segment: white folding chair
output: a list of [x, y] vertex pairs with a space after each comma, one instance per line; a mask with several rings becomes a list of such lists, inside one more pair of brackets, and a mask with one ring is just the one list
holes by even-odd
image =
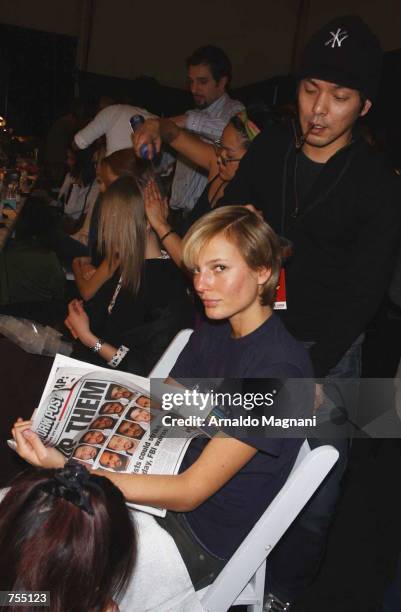
[[306, 504], [338, 459], [338, 451], [331, 446], [323, 446], [311, 450], [306, 440], [300, 450], [292, 471], [285, 484], [213, 583], [207, 587], [197, 592], [201, 604], [206, 612], [226, 612], [231, 606], [246, 605], [248, 612], [262, 612], [263, 606], [266, 566], [266, 559], [285, 532]]
[[163, 379], [167, 378], [179, 355], [186, 345], [193, 331], [192, 329], [183, 329], [175, 336], [163, 354], [153, 368], [149, 374], [149, 378], [154, 378]]

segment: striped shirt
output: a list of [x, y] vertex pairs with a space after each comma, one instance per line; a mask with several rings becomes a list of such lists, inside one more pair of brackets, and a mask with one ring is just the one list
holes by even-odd
[[[186, 113], [186, 128], [203, 136], [204, 135], [213, 140], [219, 139], [230, 118], [245, 108], [242, 103], [232, 99], [225, 93], [208, 107], [201, 110], [191, 110]], [[176, 168], [172, 188], [172, 195], [170, 201], [170, 207], [174, 209], [187, 210], [192, 210], [205, 187], [207, 183], [207, 173], [193, 164], [182, 156], [178, 156]]]

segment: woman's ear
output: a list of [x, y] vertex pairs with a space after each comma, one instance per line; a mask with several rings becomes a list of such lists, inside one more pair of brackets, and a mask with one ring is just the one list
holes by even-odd
[[264, 266], [257, 269], [258, 285], [264, 285], [270, 278], [272, 273], [271, 268], [269, 268]]

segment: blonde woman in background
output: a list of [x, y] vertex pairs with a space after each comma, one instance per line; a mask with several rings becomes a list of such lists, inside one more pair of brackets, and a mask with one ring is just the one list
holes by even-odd
[[77, 342], [75, 356], [83, 360], [104, 365], [104, 360], [111, 368], [119, 368], [143, 375], [149, 372], [177, 332], [191, 323], [190, 305], [187, 300], [183, 275], [161, 249], [156, 235], [146, 220], [144, 203], [136, 181], [133, 177], [125, 176], [114, 181], [104, 194], [101, 205], [98, 232], [98, 245], [104, 264], [113, 272], [110, 279], [84, 308], [82, 301], [76, 299], [70, 302], [65, 323]]

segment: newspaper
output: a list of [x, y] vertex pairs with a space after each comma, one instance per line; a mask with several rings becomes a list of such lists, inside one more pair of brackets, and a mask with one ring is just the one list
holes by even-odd
[[[73, 458], [88, 464], [93, 468], [99, 468], [111, 471], [144, 474], [176, 474], [178, 470], [190, 441], [198, 432], [194, 429], [187, 428], [188, 437], [168, 438], [168, 429], [161, 423], [162, 411], [150, 407], [150, 383], [148, 379], [124, 372], [113, 371], [57, 354], [38, 407], [34, 412], [32, 429], [38, 434], [46, 446], [56, 447], [66, 458]], [[132, 507], [146, 511], [157, 516], [165, 516], [165, 509], [128, 503]]]

